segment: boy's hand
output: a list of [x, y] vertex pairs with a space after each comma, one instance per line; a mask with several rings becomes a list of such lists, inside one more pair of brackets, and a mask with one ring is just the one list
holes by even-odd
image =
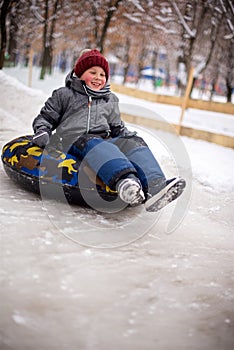
[[32, 141], [33, 143], [34, 144], [42, 148], [44, 148], [49, 142], [50, 137], [48, 133], [46, 131], [42, 130], [38, 130], [33, 137]]
[[112, 138], [120, 136], [124, 134], [125, 128], [124, 123], [119, 123], [121, 124], [110, 124], [111, 136]]

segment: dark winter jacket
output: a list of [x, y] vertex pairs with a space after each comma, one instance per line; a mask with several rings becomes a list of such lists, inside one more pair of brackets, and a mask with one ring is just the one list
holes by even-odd
[[[52, 131], [56, 129], [56, 134], [66, 142], [71, 144], [78, 139], [78, 137], [86, 133], [98, 133], [103, 132], [106, 136], [118, 130], [123, 130], [124, 128], [123, 123], [121, 122], [117, 96], [110, 91], [109, 85], [107, 85], [101, 90], [95, 91], [86, 86], [85, 82], [79, 79], [71, 72], [66, 79], [66, 86], [55, 90], [50, 98], [46, 102], [39, 115], [34, 119], [33, 124], [34, 132], [41, 130], [45, 130], [51, 135]], [[114, 136], [118, 135], [110, 135]]]

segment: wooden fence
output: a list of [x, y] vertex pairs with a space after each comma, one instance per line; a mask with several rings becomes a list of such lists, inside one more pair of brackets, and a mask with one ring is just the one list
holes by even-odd
[[[203, 130], [186, 127], [182, 125], [178, 126], [177, 124], [168, 124], [164, 122], [149, 118], [122, 113], [123, 120], [130, 123], [141, 125], [146, 127], [158, 129], [170, 132], [173, 130], [181, 135], [214, 143], [226, 147], [234, 148], [234, 137], [222, 134], [215, 133]], [[183, 97], [168, 96], [160, 95], [153, 93], [142, 91], [132, 88], [127, 87], [120, 85], [115, 84], [111, 84], [112, 91], [123, 94], [149, 101], [154, 102], [165, 104], [169, 104], [183, 107]], [[209, 111], [215, 112], [232, 114], [234, 117], [234, 105], [230, 103], [219, 103], [211, 101], [205, 101], [188, 99], [186, 103], [186, 107], [194, 108]], [[172, 129], [169, 125], [174, 127]]]
[[[112, 91], [123, 94], [149, 101], [159, 103], [173, 105], [178, 106], [182, 106], [183, 101], [183, 97], [173, 96], [159, 95], [155, 93], [136, 89], [137, 88], [132, 88], [121, 85], [111, 83], [111, 87]], [[188, 99], [187, 104], [187, 108], [192, 108], [221, 113], [230, 114], [234, 115], [234, 104], [230, 103], [222, 103], [211, 101], [206, 101], [194, 99]]]
[[[234, 137], [222, 134], [214, 133], [208, 131], [191, 128], [190, 127], [180, 126], [180, 135], [202, 140], [214, 143], [226, 147], [234, 148]], [[134, 124], [141, 125], [150, 128], [154, 129], [158, 129], [169, 132], [173, 130], [177, 134], [178, 125], [174, 124], [168, 124], [165, 122], [160, 121], [144, 117], [136, 116], [128, 114], [122, 113], [122, 117], [124, 121]]]

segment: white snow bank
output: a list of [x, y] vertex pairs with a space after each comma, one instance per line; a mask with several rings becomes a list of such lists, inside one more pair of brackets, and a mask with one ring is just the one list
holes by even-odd
[[191, 139], [193, 138], [182, 137], [186, 148], [190, 158], [192, 169], [193, 174], [193, 178], [205, 186], [211, 187], [214, 190], [218, 192], [227, 192], [232, 196], [234, 192], [234, 180], [233, 176], [234, 166], [234, 150], [229, 148], [222, 147], [205, 141], [197, 140]]
[[42, 91], [38, 90], [28, 87], [24, 84], [19, 81], [16, 77], [12, 77], [7, 74], [1, 70], [0, 71], [0, 83], [6, 86], [11, 87], [22, 92], [24, 91], [27, 94], [31, 96], [40, 96], [43, 94]]
[[14, 130], [18, 132], [32, 133], [32, 128], [31, 123], [38, 113], [47, 97], [47, 95], [43, 93], [39, 90], [30, 88], [25, 85], [19, 81], [15, 78], [8, 75], [0, 70], [0, 93], [1, 97], [0, 112], [1, 129], [7, 129]]

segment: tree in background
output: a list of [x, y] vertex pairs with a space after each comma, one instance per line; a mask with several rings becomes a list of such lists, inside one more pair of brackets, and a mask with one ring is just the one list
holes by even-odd
[[[233, 6], [230, 0], [225, 0], [192, 1], [188, 0], [186, 1], [178, 0], [178, 1], [170, 0], [171, 5], [178, 19], [178, 23], [180, 26], [180, 53], [179, 60], [185, 65], [187, 77], [192, 66], [195, 66], [195, 73], [190, 94], [191, 95], [197, 77], [207, 69], [215, 52], [218, 50], [217, 46], [220, 46], [222, 41], [225, 40], [223, 29], [227, 24], [231, 32], [230, 35], [233, 36]], [[218, 75], [213, 77], [213, 81], [218, 79]], [[217, 67], [217, 62], [213, 64]]]
[[6, 52], [7, 42], [7, 32], [6, 23], [7, 15], [10, 13], [11, 9], [15, 2], [14, 0], [1, 0], [0, 4], [1, 6], [1, 22], [0, 20], [1, 26], [1, 42], [0, 61], [0, 69], [4, 68], [3, 67]]
[[[192, 64], [196, 70], [196, 77], [207, 75], [217, 66], [215, 60], [220, 50], [222, 54], [222, 62], [218, 69], [218, 79], [225, 80], [228, 100], [233, 86], [232, 65], [234, 14], [232, 0], [149, 0], [126, 1], [118, 0], [71, 0], [67, 1], [53, 0], [23, 0], [19, 1], [1, 0], [1, 49], [2, 65], [6, 53], [10, 53], [12, 62], [15, 61], [15, 52], [20, 58], [25, 57], [26, 63], [29, 49], [34, 48], [37, 63], [40, 57], [41, 77], [50, 72], [59, 56], [67, 60], [67, 67], [73, 63], [83, 48], [92, 47], [98, 47], [107, 57], [110, 52], [119, 59], [119, 67], [124, 71], [124, 82], [128, 74], [134, 72], [136, 83], [141, 77], [142, 68], [153, 64], [156, 68], [160, 67], [166, 71], [167, 81], [171, 80], [169, 75], [178, 76], [178, 67], [184, 64], [184, 72], [187, 76]], [[158, 54], [156, 60], [152, 60], [153, 53], [159, 53], [161, 49], [165, 52], [163, 61]], [[179, 61], [180, 65], [175, 64]]]
[[43, 37], [42, 35], [43, 40], [42, 49], [41, 68], [40, 79], [44, 79], [46, 73], [47, 71], [50, 75], [52, 71], [53, 49], [53, 44], [55, 28], [56, 22], [58, 17], [58, 13], [60, 0], [44, 0], [44, 16], [42, 17], [37, 11], [37, 6], [34, 7], [33, 12], [40, 22], [43, 23]]
[[223, 64], [223, 75], [225, 80], [226, 88], [226, 92], [227, 102], [231, 102], [231, 98], [234, 87], [234, 3], [230, 0], [220, 0], [220, 5], [222, 9], [223, 15], [225, 19], [224, 23], [222, 36], [220, 42], [220, 46], [223, 52], [223, 56], [221, 61]]
[[91, 15], [90, 19], [92, 20], [93, 24], [92, 29], [95, 45], [103, 54], [105, 42], [107, 35], [108, 30], [111, 24], [111, 22], [114, 16], [117, 11], [119, 6], [122, 1], [123, 0], [109, 0], [107, 1], [93, 0], [87, 2], [91, 9]]
[[227, 55], [226, 74], [226, 80], [225, 78], [226, 83], [226, 87], [227, 95], [226, 93], [227, 98], [227, 102], [231, 102], [232, 94], [232, 93], [234, 89], [234, 39], [233, 39], [229, 41], [229, 50], [227, 51], [228, 55]]

